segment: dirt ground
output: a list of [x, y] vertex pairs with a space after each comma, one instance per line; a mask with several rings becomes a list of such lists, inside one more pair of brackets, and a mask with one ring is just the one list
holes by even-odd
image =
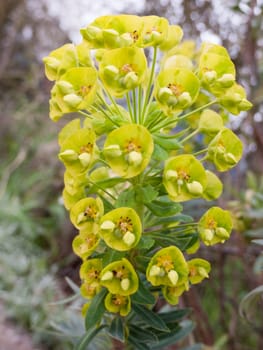
[[38, 347], [35, 347], [29, 334], [19, 327], [7, 319], [3, 305], [0, 302], [0, 349], [3, 350], [42, 350]]

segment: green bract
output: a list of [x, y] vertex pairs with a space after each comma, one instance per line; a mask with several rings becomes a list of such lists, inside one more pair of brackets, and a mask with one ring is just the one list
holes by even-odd
[[99, 70], [100, 77], [102, 80], [105, 86], [113, 95], [117, 97], [121, 97], [130, 90], [134, 89], [144, 81], [147, 68], [147, 62], [146, 57], [142, 49], [135, 47], [129, 47], [125, 48], [121, 48], [108, 51], [105, 52], [100, 63]]
[[187, 282], [188, 272], [188, 267], [184, 257], [181, 251], [177, 247], [173, 246], [169, 246], [158, 251], [152, 258], [147, 268], [146, 273], [146, 278], [153, 286], [157, 286], [161, 285], [173, 287]]
[[225, 171], [231, 168], [237, 164], [241, 158], [243, 150], [243, 145], [239, 138], [229, 129], [223, 128], [215, 137], [210, 143], [208, 149], [208, 159], [214, 163], [216, 167], [220, 171]]
[[202, 241], [207, 245], [213, 245], [220, 242], [222, 243], [230, 237], [231, 230], [233, 225], [230, 213], [229, 212], [218, 207], [212, 207], [203, 215], [199, 222], [198, 227], [199, 234]]
[[107, 288], [111, 294], [118, 294], [123, 296], [127, 296], [133, 294], [137, 291], [139, 282], [138, 277], [131, 263], [127, 259], [123, 258], [122, 260], [113, 262], [104, 268], [101, 272], [100, 277], [100, 281], [101, 285]]
[[80, 277], [82, 281], [82, 284], [80, 290], [82, 296], [89, 299], [99, 292], [101, 288], [99, 280], [99, 276], [102, 269], [102, 260], [100, 259], [91, 259], [87, 261], [86, 261], [81, 265], [80, 272]]
[[136, 246], [140, 240], [142, 229], [140, 218], [137, 214], [134, 209], [126, 207], [122, 207], [113, 210], [104, 215], [101, 219], [100, 224], [100, 235], [104, 240], [108, 246], [116, 250], [120, 251], [124, 251], [129, 250]]
[[96, 233], [98, 229], [98, 224], [100, 219], [103, 214], [103, 203], [99, 197], [97, 198], [86, 198], [82, 199], [75, 204], [71, 209], [70, 213], [70, 217], [71, 221], [75, 227], [81, 230], [84, 230]]
[[129, 178], [133, 177], [141, 173], [147, 166], [150, 160], [153, 150], [153, 143], [152, 136], [146, 128], [140, 125], [129, 124], [121, 127], [109, 133], [104, 145], [104, 155], [106, 160], [114, 172], [122, 177]]
[[197, 160], [194, 156], [185, 154], [173, 157], [167, 160], [164, 169], [163, 179], [163, 183], [171, 199], [177, 202], [186, 201], [195, 198], [202, 197], [207, 185], [207, 176], [204, 168], [200, 161]]
[[220, 197], [221, 194], [223, 189], [223, 185], [219, 178], [212, 172], [208, 170], [206, 170], [207, 181], [207, 185], [203, 193], [203, 198], [209, 201], [210, 200], [214, 200]]
[[208, 109], [205, 109], [201, 114], [199, 119], [198, 128], [201, 132], [211, 136], [215, 136], [215, 134], [219, 132], [224, 126], [223, 120], [221, 116], [217, 113], [212, 110]]
[[187, 282], [182, 284], [174, 286], [165, 286], [162, 288], [162, 292], [165, 299], [169, 304], [173, 305], [177, 305], [179, 301], [179, 297], [186, 291], [189, 289]]
[[186, 262], [188, 263], [189, 271], [189, 280], [191, 283], [192, 284], [197, 284], [201, 282], [204, 278], [209, 278], [209, 275], [208, 275], [211, 269], [210, 263], [204, 259], [196, 258]]
[[169, 116], [182, 111], [192, 105], [197, 97], [199, 92], [200, 84], [198, 79], [191, 70], [184, 68], [178, 69], [166, 69], [161, 72], [158, 76], [156, 81], [155, 90], [155, 97], [159, 104], [161, 109]]
[[246, 93], [243, 87], [237, 84], [234, 84], [231, 88], [227, 89], [225, 93], [219, 98], [219, 103], [230, 112], [233, 114], [237, 115], [238, 114], [242, 111], [246, 111], [250, 109], [251, 109], [252, 105], [246, 98]]

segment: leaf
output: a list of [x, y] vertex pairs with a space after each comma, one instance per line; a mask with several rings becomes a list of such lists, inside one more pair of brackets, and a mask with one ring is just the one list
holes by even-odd
[[144, 249], [148, 250], [153, 246], [155, 242], [154, 239], [151, 238], [146, 236], [142, 236], [137, 246], [136, 247], [136, 248], [142, 250], [140, 249]]
[[77, 345], [75, 346], [75, 350], [86, 350], [86, 349], [88, 345], [92, 340], [102, 329], [106, 327], [106, 325], [103, 325], [99, 327], [98, 328], [94, 327], [89, 330], [81, 339]]
[[155, 304], [156, 301], [154, 297], [150, 292], [145, 286], [143, 282], [140, 279], [139, 283], [139, 287], [136, 293], [131, 296], [132, 303], [133, 302], [139, 304], [144, 304], [142, 305], [149, 304]]
[[119, 317], [115, 317], [112, 321], [110, 326], [109, 329], [109, 333], [112, 337], [117, 339], [124, 343], [125, 339], [125, 330], [124, 325], [121, 318]]
[[158, 314], [161, 319], [167, 324], [168, 323], [177, 322], [186, 316], [191, 312], [191, 310], [190, 308], [186, 308], [184, 309], [179, 309], [168, 312], [162, 312]]
[[136, 206], [136, 194], [134, 189], [132, 188], [128, 188], [119, 194], [115, 205], [117, 207], [128, 207], [135, 208]]
[[109, 264], [114, 261], [120, 260], [125, 256], [125, 252], [122, 252], [118, 251], [108, 248], [107, 252], [102, 254], [103, 262], [103, 266], [107, 266]]
[[167, 332], [171, 331], [169, 329], [164, 322], [157, 314], [152, 311], [148, 309], [144, 306], [136, 304], [135, 305], [134, 303], [132, 308], [134, 311], [140, 318], [142, 320], [149, 326], [150, 326], [155, 329], [161, 330], [162, 331]]
[[154, 332], [151, 331], [145, 328], [142, 328], [135, 325], [130, 325], [129, 329], [130, 331], [129, 335], [134, 338], [137, 339], [138, 342], [147, 343], [154, 343], [158, 341], [158, 339]]
[[146, 205], [151, 212], [155, 215], [159, 217], [167, 217], [176, 214], [182, 210], [182, 206], [178, 203], [156, 200], [151, 203], [146, 203]]
[[253, 243], [258, 244], [263, 246], [263, 239], [256, 239], [252, 240]]
[[163, 161], [167, 159], [169, 155], [169, 154], [166, 150], [156, 143], [154, 145], [154, 150], [152, 156], [152, 158], [158, 160]]
[[165, 218], [157, 218], [155, 222], [154, 220], [154, 225], [167, 224], [167, 225], [173, 223], [188, 223], [193, 222], [193, 218], [191, 216], [183, 214], [177, 214], [177, 215]]
[[183, 147], [175, 136], [170, 136], [162, 135], [158, 134], [160, 135], [154, 135], [153, 137], [155, 141], [158, 145], [164, 149], [169, 150], [177, 150]]
[[140, 198], [143, 202], [144, 203], [149, 203], [153, 201], [158, 195], [158, 191], [156, 191], [152, 185], [146, 184], [148, 185], [140, 185], [136, 186], [136, 196], [137, 202]]
[[107, 293], [107, 290], [103, 288], [91, 301], [90, 305], [89, 305], [85, 319], [85, 324], [86, 330], [88, 330], [95, 326], [98, 322], [99, 323], [105, 311], [104, 300]]
[[145, 344], [138, 342], [139, 341], [135, 338], [131, 336], [130, 335], [128, 339], [129, 343], [131, 343], [134, 347], [134, 349], [139, 350], [150, 350], [152, 349]]
[[111, 178], [93, 183], [91, 187], [87, 189], [87, 194], [94, 193], [96, 193], [100, 188], [105, 189], [113, 187], [120, 183], [124, 182], [128, 181], [127, 180], [120, 177], [114, 177], [116, 178]]
[[185, 337], [193, 330], [194, 326], [192, 322], [190, 321], [186, 321], [182, 326], [179, 330], [172, 334], [165, 334], [165, 333], [159, 336], [159, 340], [158, 344], [154, 345], [154, 343], [151, 347], [151, 350], [161, 350], [165, 347], [169, 345], [174, 344]]

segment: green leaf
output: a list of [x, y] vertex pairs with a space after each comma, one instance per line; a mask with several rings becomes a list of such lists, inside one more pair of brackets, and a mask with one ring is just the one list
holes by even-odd
[[120, 183], [128, 181], [120, 177], [114, 177], [116, 178], [111, 178], [104, 180], [101, 181], [97, 181], [95, 185], [95, 183], [91, 185], [91, 187], [87, 189], [87, 194], [96, 193], [100, 188], [105, 189], [113, 187]]
[[246, 321], [256, 329], [260, 331], [262, 331], [262, 311], [259, 307], [261, 300], [262, 302], [263, 290], [263, 285], [260, 286], [254, 289], [245, 296], [242, 300], [239, 307], [239, 312], [241, 316], [242, 317], [246, 319]]
[[159, 340], [158, 339], [154, 332], [153, 332], [148, 329], [139, 327], [135, 325], [132, 325], [129, 327], [130, 331], [129, 335], [134, 338], [137, 339], [138, 342], [145, 343], [155, 343]]
[[166, 224], [168, 225], [172, 223], [188, 223], [193, 222], [193, 218], [191, 216], [183, 214], [179, 214], [177, 215], [165, 218], [158, 218], [154, 221], [154, 225]]
[[152, 345], [151, 350], [161, 350], [165, 347], [169, 345], [174, 344], [185, 337], [193, 330], [194, 326], [192, 322], [190, 321], [186, 321], [179, 330], [172, 334], [161, 334], [158, 338], [160, 339], [159, 340], [158, 344], [154, 345], [155, 344]]
[[149, 304], [155, 304], [156, 301], [154, 297], [150, 292], [145, 286], [143, 282], [140, 279], [139, 286], [139, 287], [136, 293], [131, 296], [132, 303], [133, 302], [139, 304], [144, 304], [142, 305]]
[[125, 330], [124, 325], [121, 318], [117, 316], [113, 319], [109, 328], [109, 333], [112, 337], [117, 339], [124, 343], [125, 339]]
[[111, 262], [115, 261], [120, 260], [124, 257], [126, 253], [124, 252], [117, 251], [112, 249], [108, 248], [107, 252], [102, 254], [103, 261], [103, 265], [104, 267], [111, 263]]
[[134, 347], [134, 349], [139, 350], [150, 350], [152, 349], [145, 344], [138, 342], [137, 338], [135, 338], [131, 336], [130, 335], [128, 339], [129, 343], [131, 343]]
[[153, 137], [155, 142], [161, 147], [166, 150], [177, 150], [181, 148], [182, 148], [182, 146], [176, 137], [172, 135], [173, 136], [160, 135], [154, 135]]
[[134, 188], [128, 188], [120, 193], [117, 198], [115, 206], [118, 207], [130, 207], [134, 209], [136, 206], [136, 194]]
[[146, 184], [148, 185], [140, 185], [136, 186], [136, 198], [137, 200], [140, 199], [144, 202], [142, 203], [149, 203], [153, 201], [158, 195], [158, 191], [156, 191], [152, 185]]
[[140, 318], [142, 320], [149, 326], [150, 326], [155, 329], [162, 330], [160, 331], [168, 332], [170, 331], [163, 320], [154, 312], [150, 310], [144, 306], [136, 304], [133, 304], [132, 308], [134, 311]]
[[182, 206], [178, 203], [164, 201], [158, 200], [159, 201], [156, 200], [151, 203], [146, 203], [146, 205], [151, 212], [155, 215], [161, 217], [167, 217], [176, 214], [182, 210]]
[[92, 340], [102, 329], [106, 327], [106, 325], [103, 325], [97, 328], [95, 327], [90, 328], [86, 334], [80, 339], [79, 343], [75, 346], [75, 350], [86, 350], [88, 345]]
[[163, 161], [167, 159], [169, 155], [169, 154], [166, 150], [156, 143], [154, 145], [154, 150], [152, 156], [152, 158], [158, 160]]
[[176, 236], [175, 234], [165, 235], [164, 233], [161, 233], [157, 234], [153, 234], [152, 237], [158, 242], [160, 246], [165, 247], [168, 245], [173, 245], [177, 246], [180, 250], [184, 251], [190, 247], [197, 241], [198, 237], [199, 236], [195, 233], [190, 233], [183, 235], [178, 235]]
[[155, 242], [154, 239], [151, 238], [146, 236], [142, 236], [137, 246], [137, 249], [141, 249], [140, 250], [144, 249], [148, 250], [153, 246]]
[[92, 300], [87, 311], [87, 313], [85, 319], [85, 324], [86, 330], [88, 330], [95, 326], [96, 324], [100, 322], [103, 315], [105, 311], [104, 300], [107, 293], [107, 290], [103, 288]]
[[190, 308], [186, 308], [184, 309], [179, 309], [168, 312], [162, 312], [158, 314], [161, 319], [167, 324], [168, 323], [177, 322], [186, 316], [191, 312], [191, 310]]

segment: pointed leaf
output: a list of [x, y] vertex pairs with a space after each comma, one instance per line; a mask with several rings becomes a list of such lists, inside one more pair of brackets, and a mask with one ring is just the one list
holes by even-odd
[[182, 210], [182, 206], [178, 203], [156, 200], [151, 203], [146, 203], [146, 205], [151, 212], [155, 215], [161, 217], [165, 217], [174, 215], [178, 213]]
[[104, 300], [107, 293], [107, 289], [102, 289], [92, 300], [87, 311], [87, 313], [85, 319], [85, 326], [87, 330], [91, 329], [93, 327], [98, 323], [100, 322], [103, 315], [105, 311]]
[[160, 135], [154, 135], [154, 139], [156, 143], [164, 149], [167, 150], [177, 150], [183, 147], [175, 136], [170, 136], [162, 135], [158, 134]]
[[150, 331], [149, 329], [143, 328], [133, 325], [131, 325], [130, 328], [130, 336], [134, 337], [138, 342], [147, 343], [155, 343], [159, 340], [158, 339], [154, 332]]
[[109, 328], [109, 332], [111, 336], [123, 342], [125, 341], [125, 330], [124, 325], [121, 318], [119, 317], [117, 317], [113, 319], [111, 324]]
[[107, 326], [103, 325], [97, 328], [95, 327], [89, 329], [89, 330], [81, 339], [77, 345], [76, 344], [75, 350], [86, 350], [88, 345], [92, 340], [102, 329], [106, 327]]
[[144, 304], [142, 305], [149, 304], [155, 304], [156, 301], [154, 297], [150, 292], [145, 286], [141, 280], [139, 283], [139, 287], [136, 293], [133, 295], [131, 297], [132, 302], [139, 304]]
[[158, 314], [161, 319], [167, 324], [168, 323], [176, 322], [180, 320], [186, 316], [191, 312], [191, 310], [190, 308], [187, 308], [183, 309], [179, 309], [168, 312], [162, 312]]
[[133, 307], [132, 307], [135, 312], [140, 318], [142, 320], [149, 326], [151, 326], [151, 327], [165, 332], [169, 332], [170, 331], [169, 329], [164, 322], [157, 314], [152, 311], [141, 305], [135, 304], [133, 304]]

